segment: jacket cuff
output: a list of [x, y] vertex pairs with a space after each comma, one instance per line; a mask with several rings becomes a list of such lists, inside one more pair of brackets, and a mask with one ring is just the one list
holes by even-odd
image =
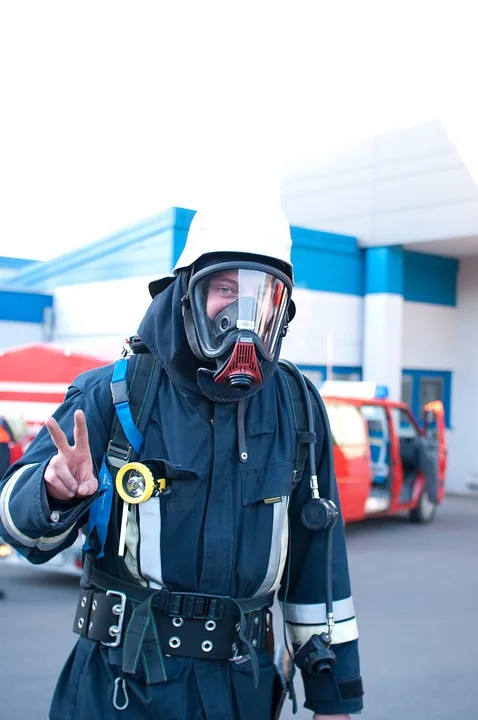
[[[80, 517], [88, 511], [90, 507], [102, 492], [98, 489], [94, 494], [85, 498], [74, 498], [70, 500], [58, 500], [48, 495], [44, 478], [44, 472], [52, 456], [43, 464], [42, 475], [42, 480], [40, 493], [43, 516], [56, 526], [61, 528], [73, 525], [77, 520]], [[96, 463], [93, 461], [96, 479], [100, 477]]]
[[326, 715], [357, 713], [363, 709], [363, 689], [361, 677], [338, 682], [333, 673], [314, 676], [302, 672], [306, 700], [303, 706], [315, 713]]
[[98, 489], [94, 494], [83, 499], [77, 498], [67, 501], [58, 501], [48, 496], [44, 481], [42, 481], [41, 500], [44, 515], [48, 520], [51, 528], [55, 527], [60, 530], [70, 527], [76, 523], [79, 518], [83, 516], [101, 493]]

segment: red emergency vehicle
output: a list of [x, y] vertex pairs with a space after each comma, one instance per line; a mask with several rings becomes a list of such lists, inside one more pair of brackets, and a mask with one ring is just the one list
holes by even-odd
[[384, 397], [384, 391], [371, 383], [333, 382], [323, 383], [321, 393], [326, 405], [334, 441], [334, 461], [343, 515], [346, 522], [362, 520], [369, 517], [388, 515], [407, 510], [412, 522], [431, 522], [444, 495], [447, 458], [444, 409], [440, 400], [426, 404], [421, 424], [413, 415], [409, 407], [403, 403], [390, 401]]

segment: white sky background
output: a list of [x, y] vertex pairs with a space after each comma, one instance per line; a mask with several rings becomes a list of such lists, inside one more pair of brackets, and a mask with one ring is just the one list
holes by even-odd
[[445, 2], [378, 0], [268, 2], [263, 0], [237, 2], [117, 0], [3, 0], [0, 5], [0, 255], [47, 259], [96, 240], [157, 213], [173, 204], [194, 208], [212, 202], [222, 202], [245, 193], [256, 193], [267, 202], [279, 202], [281, 171], [296, 172], [340, 143], [454, 112], [454, 127], [461, 127], [460, 141], [472, 141], [478, 169], [475, 87], [477, 67], [476, 2]]

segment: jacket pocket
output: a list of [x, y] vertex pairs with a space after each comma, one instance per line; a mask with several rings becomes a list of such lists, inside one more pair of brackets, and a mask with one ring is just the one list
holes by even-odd
[[237, 528], [236, 542], [237, 552], [236, 570], [242, 595], [246, 596], [266, 594], [277, 589], [281, 579], [287, 554], [289, 529], [288, 518], [289, 497], [292, 491], [293, 464], [289, 463], [278, 463], [259, 470], [250, 470], [241, 472], [242, 513]]
[[292, 463], [276, 463], [261, 469], [255, 470], [248, 470], [241, 472], [242, 496], [242, 504], [245, 505], [261, 502], [265, 504], [270, 504], [280, 499], [291, 495], [292, 489], [293, 467]]

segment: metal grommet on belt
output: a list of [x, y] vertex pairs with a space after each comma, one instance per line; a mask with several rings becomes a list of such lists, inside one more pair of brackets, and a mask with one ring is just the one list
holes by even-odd
[[84, 618], [82, 617], [80, 617], [77, 624], [79, 629], [82, 629], [84, 624]]
[[178, 648], [181, 644], [181, 642], [179, 638], [175, 636], [170, 638], [168, 643], [170, 647], [174, 649]]
[[211, 631], [215, 630], [216, 626], [216, 622], [212, 620], [208, 620], [205, 624], [205, 628], [207, 631]]
[[86, 596], [83, 596], [81, 599], [81, 607], [85, 607], [86, 605], [87, 600]]
[[95, 611], [97, 607], [97, 600], [95, 600], [97, 599], [93, 600], [92, 606], [92, 610]]
[[176, 627], [180, 627], [183, 625], [184, 621], [184, 619], [179, 617], [174, 617], [172, 620], [172, 624]]
[[209, 652], [211, 651], [213, 647], [213, 643], [211, 641], [207, 640], [201, 644], [201, 649], [205, 652]]

